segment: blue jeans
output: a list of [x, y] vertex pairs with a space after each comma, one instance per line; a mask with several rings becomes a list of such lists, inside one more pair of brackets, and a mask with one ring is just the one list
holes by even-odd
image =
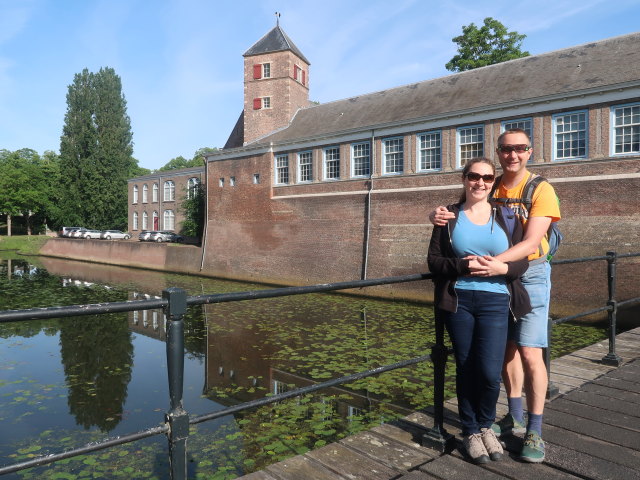
[[547, 261], [542, 263], [531, 265], [522, 277], [522, 282], [529, 296], [532, 309], [532, 311], [520, 319], [516, 323], [509, 325], [509, 340], [513, 341], [520, 346], [543, 348], [548, 347], [548, 317], [550, 301], [551, 279], [551, 266]]
[[489, 428], [495, 420], [496, 412], [496, 403], [499, 395], [501, 372], [506, 344], [509, 319], [509, 295], [497, 293], [471, 290], [456, 290], [458, 298], [458, 307], [455, 313], [440, 311], [453, 345], [456, 362], [456, 381], [459, 415], [462, 425], [463, 436], [479, 433], [481, 428]]

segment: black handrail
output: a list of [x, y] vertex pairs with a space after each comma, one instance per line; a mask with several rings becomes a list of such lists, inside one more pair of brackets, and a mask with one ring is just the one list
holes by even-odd
[[[423, 444], [444, 452], [453, 448], [453, 437], [444, 430], [444, 375], [448, 353], [452, 353], [444, 344], [444, 326], [436, 323], [436, 342], [430, 354], [365, 371], [241, 404], [208, 414], [196, 416], [190, 419], [182, 404], [182, 393], [184, 373], [184, 351], [183, 318], [188, 305], [200, 305], [334, 291], [432, 279], [430, 273], [294, 287], [288, 287], [242, 292], [187, 297], [184, 290], [176, 288], [164, 289], [162, 299], [141, 300], [96, 304], [0, 311], [0, 322], [19, 321], [163, 308], [168, 319], [167, 340], [167, 354], [170, 403], [170, 411], [165, 414], [165, 423], [159, 426], [95, 443], [71, 450], [0, 467], [0, 475], [47, 464], [63, 459], [166, 433], [169, 441], [171, 478], [175, 480], [186, 479], [186, 442], [189, 432], [189, 425], [203, 422], [248, 409], [269, 404], [399, 368], [430, 360], [434, 363], [434, 427], [423, 436]], [[640, 297], [619, 302], [615, 301], [616, 269], [617, 258], [639, 257], [640, 253], [617, 254], [608, 251], [606, 256], [588, 257], [552, 261], [555, 265], [604, 260], [608, 262], [608, 282], [609, 298], [606, 306], [550, 321], [549, 326], [606, 311], [609, 315], [609, 353], [602, 359], [603, 363], [618, 365], [623, 361], [615, 352], [616, 313], [619, 306], [640, 303]], [[547, 349], [547, 363], [551, 360]]]

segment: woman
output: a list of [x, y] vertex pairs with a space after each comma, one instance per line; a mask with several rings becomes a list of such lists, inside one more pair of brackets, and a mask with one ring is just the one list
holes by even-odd
[[[523, 228], [508, 208], [492, 203], [489, 197], [495, 177], [495, 166], [487, 158], [474, 158], [467, 162], [463, 170], [463, 193], [459, 203], [446, 207], [456, 215], [443, 227], [434, 227], [429, 248], [428, 263], [430, 271], [434, 273], [436, 321], [444, 321], [455, 351], [457, 377], [456, 384], [464, 448], [475, 463], [484, 463], [502, 458], [503, 450], [491, 427], [495, 419], [497, 398], [499, 394], [501, 369], [504, 358], [509, 318], [519, 318], [530, 311], [529, 298], [519, 279], [528, 267], [527, 259], [504, 263], [492, 258], [522, 240]], [[474, 262], [490, 267], [485, 276], [470, 276], [469, 265]]]

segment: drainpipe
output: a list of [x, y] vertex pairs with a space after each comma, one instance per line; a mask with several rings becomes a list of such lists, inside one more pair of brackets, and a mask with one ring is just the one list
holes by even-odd
[[204, 204], [205, 202], [204, 211], [204, 216], [205, 216], [203, 229], [202, 234], [202, 252], [200, 270], [202, 272], [205, 258], [207, 231], [209, 217], [208, 214], [208, 203], [209, 191], [207, 159], [206, 156], [203, 156], [204, 168], [205, 195]]
[[369, 251], [370, 226], [371, 214], [371, 195], [373, 188], [373, 176], [376, 162], [375, 159], [375, 130], [371, 130], [371, 145], [370, 164], [369, 187], [366, 202], [366, 208], [364, 250], [364, 255], [361, 277], [363, 280], [367, 278], [368, 261]]

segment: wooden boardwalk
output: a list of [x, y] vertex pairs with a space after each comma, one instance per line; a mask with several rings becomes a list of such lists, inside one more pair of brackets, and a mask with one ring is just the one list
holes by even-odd
[[[385, 424], [299, 456], [271, 465], [264, 470], [240, 477], [244, 480], [330, 480], [355, 479], [371, 480], [494, 479], [583, 479], [640, 480], [640, 327], [617, 336], [616, 351], [624, 363], [619, 367], [605, 366], [599, 362], [608, 351], [608, 343], [604, 341], [552, 361], [552, 381], [559, 389], [560, 395], [546, 405], [542, 435], [547, 445], [545, 463], [529, 464], [518, 461], [516, 453], [522, 445], [522, 437], [513, 437], [507, 442], [508, 458], [481, 466], [470, 463], [460, 451], [460, 432], [455, 401], [445, 404], [445, 426], [448, 432], [457, 435], [458, 449], [451, 454], [442, 455], [421, 445], [420, 441], [425, 429], [433, 427], [433, 420], [425, 413], [416, 412], [393, 424]], [[503, 391], [498, 408], [498, 417], [506, 413], [506, 399]]]

